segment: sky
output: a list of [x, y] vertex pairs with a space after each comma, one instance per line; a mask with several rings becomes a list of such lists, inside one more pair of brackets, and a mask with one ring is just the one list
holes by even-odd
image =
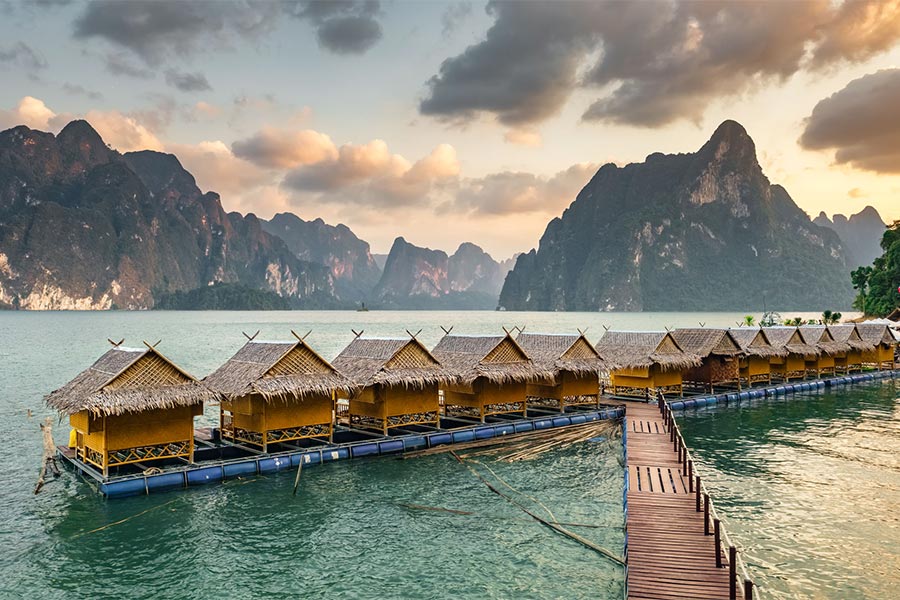
[[772, 182], [783, 185], [806, 213], [851, 214], [873, 205], [886, 221], [900, 219], [900, 0], [865, 2], [823, 0], [784, 2], [596, 2], [206, 1], [81, 2], [72, 0], [0, 1], [0, 130], [21, 124], [56, 133], [71, 119], [86, 118], [111, 146], [122, 152], [149, 149], [176, 154], [204, 191], [219, 192], [224, 208], [268, 218], [280, 211], [347, 225], [377, 253], [386, 253], [395, 237], [452, 253], [462, 241], [477, 243], [499, 260], [536, 247], [548, 221], [561, 213], [602, 164], [640, 162], [651, 153], [695, 152], [725, 118], [739, 121], [754, 139], [762, 168]]

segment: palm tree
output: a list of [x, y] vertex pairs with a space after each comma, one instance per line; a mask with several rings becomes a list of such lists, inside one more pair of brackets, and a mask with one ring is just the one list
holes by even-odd
[[822, 314], [822, 318], [821, 320], [822, 324], [827, 324], [825, 325], [832, 323], [833, 315], [832, 311], [830, 310], [825, 310]]
[[756, 325], [755, 317], [752, 315], [748, 315], [744, 316], [743, 320], [740, 324], [740, 326], [743, 326], [752, 327]]

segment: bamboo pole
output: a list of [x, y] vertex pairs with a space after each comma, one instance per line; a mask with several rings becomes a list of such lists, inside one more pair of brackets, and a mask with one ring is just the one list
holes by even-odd
[[38, 495], [45, 483], [45, 479], [48, 469], [52, 472], [54, 478], [60, 477], [60, 472], [56, 463], [56, 449], [53, 441], [52, 432], [52, 419], [48, 416], [44, 422], [40, 424], [43, 439], [42, 462], [41, 468], [36, 486], [33, 493]]

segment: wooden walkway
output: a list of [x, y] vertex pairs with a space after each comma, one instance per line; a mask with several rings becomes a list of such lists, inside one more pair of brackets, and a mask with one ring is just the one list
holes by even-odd
[[704, 511], [697, 512], [697, 498], [691, 489], [688, 474], [683, 473], [677, 452], [657, 406], [638, 403], [628, 403], [626, 410], [627, 428], [627, 464], [629, 483], [627, 495], [627, 578], [628, 598], [665, 600], [684, 599], [728, 599], [730, 591], [727, 556], [722, 555], [722, 568], [717, 568], [715, 541], [711, 524], [709, 536], [704, 533]]

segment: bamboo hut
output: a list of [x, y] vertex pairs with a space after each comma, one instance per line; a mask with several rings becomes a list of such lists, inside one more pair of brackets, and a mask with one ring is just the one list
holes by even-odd
[[861, 337], [854, 323], [829, 325], [828, 330], [835, 341], [846, 344], [847, 350], [834, 355], [836, 373], [848, 374], [854, 371], [861, 371], [863, 363], [863, 352], [870, 352], [875, 349], [875, 345], [865, 341]]
[[807, 357], [806, 362], [807, 375], [819, 378], [824, 374], [836, 375], [836, 356], [844, 355], [851, 349], [848, 342], [836, 342], [826, 325], [802, 325], [799, 329], [806, 343], [817, 348], [821, 353], [815, 357]]
[[252, 338], [230, 359], [204, 380], [206, 385], [223, 396], [220, 408], [220, 430], [222, 438], [259, 447], [266, 453], [270, 444], [310, 438], [332, 439], [333, 431], [335, 394], [349, 394], [352, 388], [350, 382], [301, 338], [290, 341], [256, 341]]
[[862, 360], [864, 365], [880, 370], [889, 370], [894, 368], [894, 359], [897, 342], [890, 329], [885, 323], [858, 323], [856, 326], [860, 336], [863, 340], [873, 345], [873, 350], [862, 352]]
[[739, 360], [739, 377], [741, 384], [751, 388], [754, 384], [764, 383], [768, 385], [772, 384], [772, 368], [770, 362], [773, 357], [786, 357], [789, 353], [786, 348], [775, 348], [769, 340], [764, 330], [754, 327], [742, 327], [730, 330], [732, 336], [739, 345], [743, 353]]
[[527, 384], [553, 377], [553, 371], [549, 369], [538, 369], [524, 350], [508, 332], [503, 335], [454, 335], [448, 331], [433, 350], [435, 356], [453, 376], [454, 380], [443, 385], [445, 416], [474, 417], [483, 422], [487, 416], [512, 413], [525, 413], [527, 409]]
[[699, 356], [702, 362], [699, 366], [687, 368], [682, 374], [683, 384], [700, 387], [705, 391], [715, 393], [715, 386], [740, 387], [740, 379], [739, 358], [742, 352], [739, 345], [727, 329], [701, 328], [684, 328], [673, 330], [672, 335], [683, 351]]
[[772, 357], [771, 362], [772, 374], [777, 376], [783, 381], [805, 378], [807, 373], [807, 360], [817, 358], [821, 353], [817, 348], [808, 344], [797, 327], [787, 326], [775, 326], [763, 328], [773, 347], [786, 350], [788, 355]]
[[439, 385], [452, 379], [438, 361], [413, 335], [409, 338], [385, 338], [363, 337], [361, 333], [332, 362], [335, 368], [347, 377], [356, 389], [350, 396], [349, 417], [351, 426], [379, 431], [386, 435], [390, 428], [412, 425], [439, 425]]
[[595, 347], [603, 358], [616, 365], [610, 376], [610, 382], [614, 395], [634, 395], [648, 397], [659, 391], [683, 395], [682, 371], [703, 364], [699, 356], [684, 352], [672, 335], [666, 331], [644, 332], [622, 331], [607, 331]]
[[564, 411], [566, 406], [591, 405], [598, 406], [600, 397], [599, 380], [601, 373], [608, 370], [605, 362], [580, 330], [578, 334], [553, 334], [520, 332], [516, 339], [517, 343], [532, 359], [538, 369], [552, 372], [554, 377], [526, 385], [527, 402], [529, 406], [549, 406]]
[[155, 348], [145, 342], [145, 348], [129, 348], [116, 345], [104, 354], [91, 366], [62, 387], [48, 394], [45, 399], [48, 406], [69, 417], [70, 426], [75, 430], [75, 446], [78, 459], [101, 470], [104, 476], [109, 475], [109, 469], [132, 464], [142, 467], [148, 462], [181, 457], [193, 462], [194, 440], [193, 418], [203, 412], [203, 402], [219, 397], [170, 361]]

